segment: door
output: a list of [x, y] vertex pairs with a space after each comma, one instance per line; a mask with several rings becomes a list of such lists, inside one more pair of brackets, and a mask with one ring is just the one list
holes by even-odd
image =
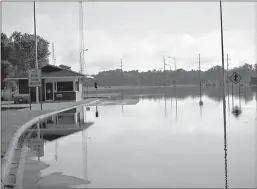
[[53, 83], [46, 83], [45, 86], [45, 93], [46, 101], [52, 101], [53, 99]]

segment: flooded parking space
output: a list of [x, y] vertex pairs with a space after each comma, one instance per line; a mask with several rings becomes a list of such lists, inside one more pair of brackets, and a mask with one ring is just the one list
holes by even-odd
[[[255, 93], [245, 101], [241, 101], [242, 114], [237, 117], [232, 114], [232, 99], [230, 98], [230, 107], [227, 107], [227, 142], [226, 146], [227, 152], [227, 157], [225, 157], [223, 117], [222, 112], [222, 102], [206, 95], [202, 97], [204, 105], [199, 108], [198, 97], [175, 98], [168, 95], [158, 96], [141, 96], [134, 104], [126, 105], [126, 96], [123, 103], [118, 103], [114, 106], [103, 103], [97, 107], [99, 118], [95, 117], [96, 107], [92, 106], [87, 112], [85, 106], [52, 117], [31, 130], [29, 142], [25, 145], [26, 151], [23, 174], [20, 174], [20, 183], [24, 188], [31, 187], [53, 188], [58, 187], [94, 188], [105, 187], [189, 187], [219, 187], [223, 188], [227, 183], [229, 187], [240, 187], [244, 188], [256, 186], [256, 128], [257, 124], [256, 115], [256, 106]], [[239, 103], [237, 98], [233, 99], [234, 106]]]

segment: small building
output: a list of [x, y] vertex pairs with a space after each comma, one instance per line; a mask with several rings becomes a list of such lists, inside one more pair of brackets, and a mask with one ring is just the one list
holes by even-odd
[[256, 86], [257, 88], [257, 77], [251, 77], [250, 84], [252, 86]]
[[[41, 86], [39, 92], [39, 100], [42, 96], [42, 101], [48, 102], [55, 101], [78, 101], [83, 99], [83, 87], [85, 84], [87, 78], [93, 78], [77, 72], [72, 71], [70, 67], [62, 65], [58, 66], [51, 65], [47, 65], [41, 68], [42, 88], [42, 93], [41, 92]], [[17, 99], [28, 102], [25, 98], [29, 98], [28, 74], [24, 74], [22, 75], [10, 78], [6, 78], [5, 80], [16, 80], [18, 85], [18, 93], [14, 99], [16, 104]], [[31, 101], [34, 102], [36, 101], [36, 88], [32, 87], [30, 92], [31, 96]]]

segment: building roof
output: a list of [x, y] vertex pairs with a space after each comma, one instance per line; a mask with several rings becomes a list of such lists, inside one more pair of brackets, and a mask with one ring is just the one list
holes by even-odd
[[[60, 67], [52, 65], [47, 65], [41, 68], [42, 71], [41, 76], [43, 78], [50, 78], [67, 77], [83, 77], [87, 78], [88, 76], [84, 74], [83, 74], [73, 71], [67, 67], [68, 68], [62, 67]], [[28, 75], [26, 72], [25, 74], [19, 75], [12, 77], [6, 78], [6, 80], [24, 79], [28, 79]], [[93, 77], [88, 77], [91, 78]]]

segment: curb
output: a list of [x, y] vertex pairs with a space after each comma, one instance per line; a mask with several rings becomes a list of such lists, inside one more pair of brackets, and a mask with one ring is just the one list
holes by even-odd
[[[9, 171], [11, 163], [13, 159], [13, 155], [16, 148], [17, 149], [18, 142], [19, 138], [26, 129], [27, 129], [34, 124], [48, 117], [59, 113], [65, 111], [75, 108], [83, 104], [78, 104], [65, 108], [64, 108], [47, 113], [36, 117], [20, 126], [16, 132], [14, 134], [11, 140], [8, 148], [3, 158], [2, 168], [1, 172], [2, 182], [1, 180], [1, 185], [4, 186], [3, 183], [8, 183], [4, 181], [7, 181]], [[85, 105], [89, 105], [97, 102], [100, 100], [97, 100], [86, 103], [82, 103]]]

